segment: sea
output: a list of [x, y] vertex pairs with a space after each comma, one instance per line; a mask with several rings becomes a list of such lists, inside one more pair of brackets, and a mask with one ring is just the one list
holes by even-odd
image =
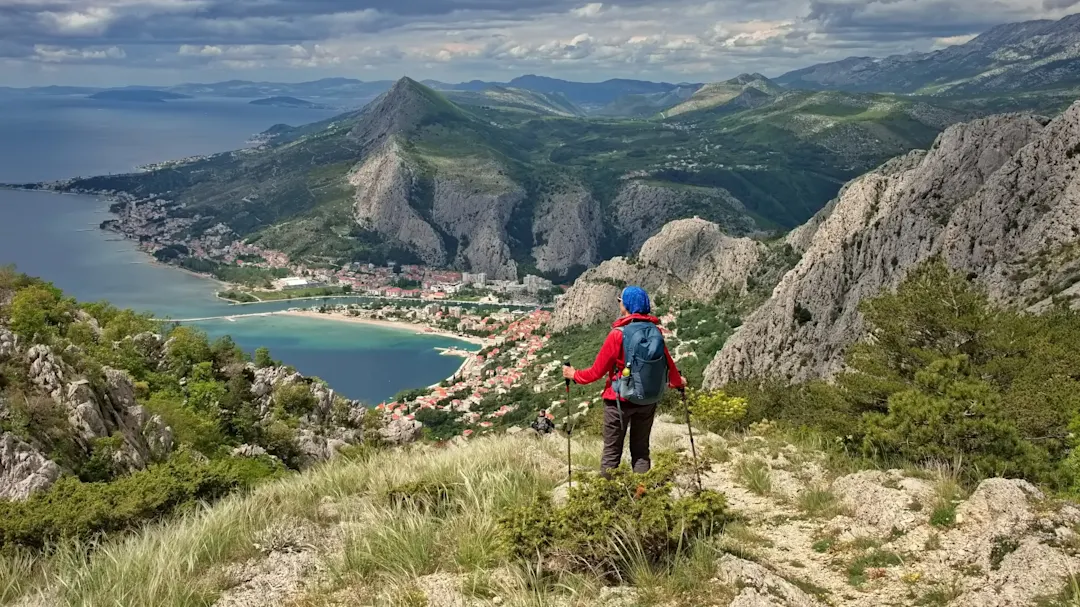
[[[201, 98], [160, 103], [116, 102], [64, 96], [0, 96], [0, 183], [24, 183], [133, 171], [137, 165], [240, 148], [251, 136], [279, 123], [298, 125], [331, 117], [336, 111], [251, 106], [246, 100]], [[0, 190], [0, 265], [14, 264], [21, 271], [50, 281], [82, 301], [107, 300], [117, 306], [151, 313], [160, 318], [189, 319], [264, 312], [321, 304], [319, 300], [233, 306], [213, 296], [219, 283], [183, 271], [153, 263], [133, 242], [97, 228], [109, 216], [107, 203], [94, 197]], [[342, 395], [371, 404], [382, 402], [401, 390], [434, 384], [453, 374], [463, 360], [440, 354], [439, 348], [476, 349], [466, 342], [411, 331], [292, 316], [263, 316], [192, 323], [214, 337], [229, 335], [249, 353], [259, 346], [269, 347], [273, 356], [307, 375], [321, 377]]]

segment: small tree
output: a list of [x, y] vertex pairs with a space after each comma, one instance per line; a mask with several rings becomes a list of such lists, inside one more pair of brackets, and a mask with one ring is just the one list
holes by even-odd
[[265, 368], [277, 365], [271, 356], [269, 349], [265, 347], [260, 347], [255, 350], [254, 363], [257, 368]]
[[888, 414], [868, 414], [865, 418], [864, 452], [869, 456], [887, 460], [897, 457], [908, 462], [923, 463], [932, 461], [963, 462], [968, 472], [978, 478], [993, 475], [1020, 475], [1030, 478], [1037, 477], [1045, 470], [1048, 458], [1031, 444], [1023, 440], [1017, 428], [1004, 417], [1000, 410], [1000, 396], [988, 383], [970, 375], [970, 363], [964, 355], [934, 361], [916, 375], [915, 387], [889, 397]]

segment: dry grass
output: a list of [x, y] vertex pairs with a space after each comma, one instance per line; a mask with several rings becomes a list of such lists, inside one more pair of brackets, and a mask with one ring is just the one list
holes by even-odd
[[[461, 448], [416, 447], [365, 455], [363, 459], [335, 461], [300, 475], [267, 484], [246, 495], [236, 495], [161, 524], [95, 545], [65, 545], [47, 558], [19, 555], [0, 558], [0, 605], [35, 594], [49, 598], [42, 603], [87, 606], [147, 605], [175, 607], [213, 604], [232, 583], [225, 567], [266, 553], [283, 525], [313, 530], [319, 552], [324, 554], [328, 572], [321, 584], [294, 598], [289, 605], [358, 604], [425, 605], [424, 580], [447, 577], [458, 596], [498, 597], [503, 605], [594, 605], [604, 584], [600, 577], [548, 570], [545, 564], [508, 562], [498, 542], [498, 517], [508, 509], [536, 498], [565, 480], [565, 443], [558, 437], [501, 436], [478, 439]], [[715, 568], [716, 549], [704, 544], [686, 549], [671, 567], [657, 568], [642, 561], [628, 583], [640, 584], [641, 597], [685, 604], [707, 604], [699, 594]], [[596, 464], [600, 443], [591, 439], [573, 443], [576, 468]], [[626, 556], [633, 560], [633, 541], [628, 539]], [[326, 504], [333, 505], [333, 516], [325, 515]], [[719, 596], [715, 587], [705, 594]]]
[[[222, 566], [254, 556], [258, 538], [279, 521], [290, 519], [318, 521], [319, 504], [327, 497], [342, 505], [340, 517], [348, 533], [342, 572], [351, 575], [375, 572], [419, 574], [435, 566], [421, 549], [431, 545], [431, 525], [420, 515], [403, 515], [385, 497], [391, 488], [407, 483], [450, 481], [460, 488], [455, 494], [461, 511], [493, 513], [510, 502], [552, 488], [562, 477], [554, 442], [503, 438], [473, 441], [467, 449], [436, 450], [425, 447], [383, 453], [364, 461], [337, 461], [305, 473], [262, 486], [248, 495], [231, 497], [160, 525], [152, 525], [125, 537], [90, 546], [66, 545], [45, 560], [21, 556], [0, 558], [0, 588], [5, 603], [32, 592], [45, 592], [66, 604], [90, 606], [140, 605], [179, 606], [211, 604], [228, 584]], [[457, 544], [447, 551], [454, 566], [480, 566], [492, 559], [491, 519], [463, 516], [452, 521], [437, 535], [440, 551], [451, 538]]]

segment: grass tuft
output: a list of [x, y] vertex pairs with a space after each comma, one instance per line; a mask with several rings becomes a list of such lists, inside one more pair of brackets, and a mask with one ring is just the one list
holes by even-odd
[[801, 511], [808, 516], [814, 518], [831, 519], [843, 513], [844, 509], [836, 495], [823, 486], [815, 486], [809, 488], [798, 496], [798, 506]]
[[903, 564], [900, 556], [892, 552], [874, 548], [869, 552], [854, 559], [847, 568], [849, 583], [854, 586], [861, 586], [867, 582], [873, 570]]
[[765, 461], [759, 458], [748, 458], [742, 460], [737, 464], [735, 469], [737, 477], [742, 484], [750, 491], [761, 496], [767, 496], [772, 492], [771, 473], [769, 466]]

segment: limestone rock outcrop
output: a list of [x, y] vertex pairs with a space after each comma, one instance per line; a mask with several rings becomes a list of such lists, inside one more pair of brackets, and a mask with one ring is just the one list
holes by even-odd
[[755, 223], [746, 213], [743, 204], [729, 192], [720, 188], [694, 188], [690, 190], [680, 190], [673, 187], [662, 187], [631, 179], [620, 189], [612, 205], [616, 213], [615, 219], [618, 230], [628, 239], [628, 252], [633, 253], [639, 250], [647, 240], [657, 234], [670, 218], [691, 216], [699, 209], [708, 209], [711, 217], [715, 218], [726, 233], [743, 234], [753, 232], [757, 227]]
[[584, 186], [578, 183], [571, 183], [563, 186], [556, 192], [547, 196], [537, 208], [533, 226], [535, 246], [532, 253], [537, 267], [541, 272], [563, 272], [576, 266], [590, 267], [599, 259], [599, 246], [603, 233], [600, 205]]
[[[948, 128], [928, 152], [913, 152], [853, 181], [813, 222], [789, 236], [788, 243], [805, 251], [799, 263], [785, 275], [769, 300], [745, 321], [706, 371], [706, 386], [715, 387], [737, 377], [773, 375], [798, 380], [831, 375], [841, 369], [844, 350], [865, 333], [859, 303], [897, 286], [909, 271], [938, 254], [953, 268], [981, 281], [996, 302], [1036, 306], [1072, 286], [1070, 278], [1080, 266], [1080, 260], [1073, 252], [1080, 235], [1080, 109], [1080, 102], [1052, 121], [1029, 115], [1002, 115]], [[1039, 256], [1054, 258], [1055, 264], [1035, 264]]]
[[95, 439], [106, 438], [119, 434], [123, 439], [123, 449], [116, 454], [118, 465], [127, 470], [136, 470], [163, 459], [171, 452], [173, 444], [172, 432], [160, 417], [151, 415], [142, 407], [136, 403], [132, 381], [126, 372], [104, 367], [104, 384], [101, 392], [95, 391], [87, 379], [78, 376], [47, 346], [38, 343], [27, 351], [30, 381], [64, 408], [78, 439], [84, 448], [89, 449]]
[[739, 589], [739, 593], [730, 607], [818, 607], [825, 605], [792, 583], [759, 564], [739, 558], [729, 553], [720, 558], [718, 565], [718, 578]]
[[61, 472], [59, 466], [27, 443], [10, 433], [3, 433], [0, 437], [0, 499], [11, 500], [25, 499], [35, 492], [49, 488], [59, 477]]
[[0, 326], [0, 361], [7, 359], [16, 355], [18, 351], [18, 340], [16, 335], [4, 327]]
[[619, 258], [607, 261], [582, 275], [560, 301], [553, 319], [553, 327], [556, 331], [615, 318], [618, 308], [617, 297], [623, 285], [636, 284], [645, 288], [653, 294], [667, 294], [690, 299], [707, 300], [727, 289], [740, 293], [747, 289], [747, 280], [762, 263], [767, 253], [766, 245], [748, 238], [734, 238], [724, 235], [717, 224], [695, 218], [671, 222], [641, 247], [640, 255], [634, 260]]
[[426, 263], [439, 265], [446, 263], [446, 252], [440, 237], [433, 227], [410, 205], [410, 197], [415, 186], [416, 178], [396, 141], [390, 141], [381, 149], [369, 157], [348, 176], [348, 182], [356, 188], [354, 211], [356, 220], [361, 227], [377, 232], [384, 237], [398, 241], [413, 251]]
[[302, 465], [306, 466], [333, 458], [340, 448], [363, 441], [363, 422], [368, 410], [362, 403], [341, 397], [325, 384], [308, 378], [285, 367], [276, 366], [258, 369], [250, 368], [254, 375], [251, 391], [256, 398], [262, 423], [271, 423], [274, 419], [276, 391], [283, 387], [300, 385], [310, 394], [313, 404], [310, 411], [300, 418], [295, 441], [300, 452], [304, 454]]
[[402, 417], [388, 422], [384, 428], [380, 429], [380, 434], [383, 440], [392, 445], [399, 445], [414, 442], [421, 437], [423, 427], [420, 422]]
[[501, 170], [492, 164], [485, 163], [474, 167], [478, 174], [472, 178], [461, 175], [435, 177], [432, 217], [436, 225], [458, 241], [457, 266], [488, 274], [489, 278], [503, 280], [517, 280], [517, 266], [511, 255], [506, 228], [512, 214], [525, 195], [523, 190], [501, 174]]

